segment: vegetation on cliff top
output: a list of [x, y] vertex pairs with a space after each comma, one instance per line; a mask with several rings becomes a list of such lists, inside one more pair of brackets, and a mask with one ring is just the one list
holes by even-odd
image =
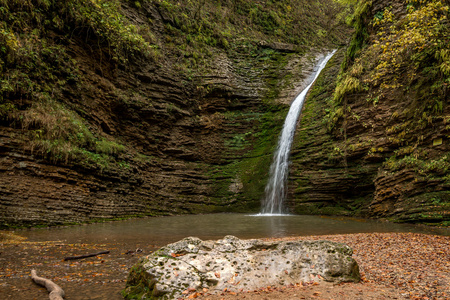
[[[351, 66], [344, 65], [334, 97], [336, 104], [341, 106], [345, 95], [364, 90], [367, 95], [367, 100], [375, 105], [384, 98], [399, 91], [405, 94], [412, 94], [418, 102], [414, 114], [414, 118], [430, 123], [433, 117], [442, 119], [444, 103], [448, 98], [447, 90], [450, 83], [450, 40], [448, 34], [448, 28], [449, 6], [445, 5], [440, 1], [422, 1], [408, 0], [405, 9], [395, 15], [392, 11], [391, 5], [375, 13], [371, 22], [365, 26], [361, 26], [362, 20], [366, 20], [371, 1], [361, 1], [356, 17], [356, 30], [353, 40], [360, 45], [366, 44], [364, 51], [359, 52], [350, 47], [348, 54], [350, 61], [354, 60]], [[369, 29], [374, 37], [367, 46]]]
[[[411, 98], [409, 105], [393, 112], [391, 118], [401, 121], [385, 129], [390, 141], [397, 149], [389, 159], [390, 163], [385, 166], [393, 171], [393, 164], [398, 168], [407, 157], [423, 160], [425, 164], [423, 169], [417, 171], [432, 175], [430, 171], [439, 169], [439, 177], [450, 182], [450, 171], [447, 156], [438, 154], [434, 156], [425, 150], [430, 140], [426, 141], [427, 131], [438, 129], [432, 138], [436, 140], [440, 138], [448, 139], [449, 121], [450, 115], [448, 109], [450, 77], [450, 39], [448, 35], [449, 27], [448, 18], [450, 17], [449, 6], [440, 1], [421, 1], [409, 0], [406, 5], [405, 12], [394, 14], [392, 6], [386, 7], [374, 15], [371, 25], [376, 36], [347, 72], [341, 75], [341, 80], [335, 94], [335, 99], [338, 103], [346, 93], [363, 90], [367, 101], [375, 106], [381, 102], [395, 95], [402, 98]], [[353, 86], [347, 82], [360, 82]], [[397, 163], [392, 163], [396, 158], [401, 160]], [[436, 128], [443, 124], [442, 129]]]

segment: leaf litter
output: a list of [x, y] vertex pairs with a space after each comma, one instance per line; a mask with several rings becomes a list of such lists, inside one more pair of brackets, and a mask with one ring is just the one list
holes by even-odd
[[[344, 283], [340, 284], [304, 282], [289, 286], [271, 286], [252, 291], [232, 292], [225, 290], [215, 295], [209, 294], [212, 290], [191, 291], [185, 295], [185, 299], [208, 299], [212, 300], [247, 299], [407, 299], [450, 299], [450, 237], [410, 233], [360, 233], [354, 234], [298, 237], [281, 238], [285, 240], [328, 240], [346, 244], [353, 248], [354, 252], [353, 256], [359, 265], [362, 279], [361, 283]], [[0, 289], [2, 293], [2, 299], [44, 299], [47, 295], [47, 291], [34, 285], [29, 278], [30, 269], [36, 268], [42, 276], [51, 279], [66, 291], [66, 300], [77, 299], [123, 299], [120, 292], [124, 287], [129, 270], [142, 255], [147, 255], [163, 245], [128, 245], [115, 243], [107, 244], [70, 244], [59, 241], [39, 242], [30, 242], [20, 239], [0, 240]], [[64, 262], [63, 257], [84, 254], [102, 250], [111, 250], [109, 255], [88, 258], [78, 261]]]
[[362, 279], [360, 283], [348, 283], [334, 284], [323, 282], [319, 284], [309, 283], [300, 283], [294, 286], [266, 287], [256, 291], [242, 292], [237, 295], [230, 295], [226, 293], [215, 295], [204, 293], [199, 299], [221, 300], [238, 299], [362, 299], [413, 299], [417, 300], [438, 299], [450, 299], [450, 236], [443, 236], [409, 233], [360, 233], [356, 234], [332, 235], [281, 238], [276, 240], [327, 240], [346, 244], [353, 248], [353, 257], [358, 262]]

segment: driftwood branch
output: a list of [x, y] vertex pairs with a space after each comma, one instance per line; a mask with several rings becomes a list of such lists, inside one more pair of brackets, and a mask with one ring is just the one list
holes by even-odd
[[108, 254], [111, 252], [109, 251], [100, 251], [100, 252], [84, 255], [74, 256], [66, 257], [65, 256], [64, 261], [71, 260], [81, 259], [84, 258], [91, 257], [103, 254]]
[[62, 300], [65, 294], [63, 289], [56, 284], [52, 281], [48, 279], [41, 277], [37, 276], [36, 271], [35, 269], [31, 270], [31, 277], [33, 281], [37, 284], [45, 287], [49, 293], [49, 299], [52, 300]]

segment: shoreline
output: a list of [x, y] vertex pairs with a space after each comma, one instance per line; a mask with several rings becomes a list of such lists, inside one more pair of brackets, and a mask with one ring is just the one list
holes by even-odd
[[[327, 240], [344, 243], [350, 246], [354, 252], [353, 256], [358, 263], [362, 278], [362, 283], [327, 284], [311, 285], [304, 283], [298, 286], [276, 287], [264, 287], [260, 290], [240, 293], [233, 295], [225, 292], [217, 295], [197, 295], [199, 299], [221, 300], [240, 299], [413, 299], [450, 299], [450, 236], [445, 236], [416, 233], [358, 233], [356, 234], [324, 235], [277, 238], [265, 238], [265, 240]], [[32, 268], [36, 268], [40, 276], [51, 279], [66, 291], [66, 300], [107, 299], [123, 299], [120, 292], [124, 288], [128, 272], [141, 256], [148, 254], [164, 245], [152, 245], [143, 242], [139, 244], [107, 243], [87, 243], [71, 244], [63, 242], [31, 242], [20, 240], [13, 240], [9, 242], [0, 241], [0, 287], [4, 299], [45, 299], [48, 291], [33, 284], [28, 276]], [[111, 250], [111, 254], [70, 262], [61, 261], [66, 256], [98, 251], [96, 250]], [[143, 249], [138, 253], [130, 250]], [[94, 294], [98, 298], [88, 298]]]

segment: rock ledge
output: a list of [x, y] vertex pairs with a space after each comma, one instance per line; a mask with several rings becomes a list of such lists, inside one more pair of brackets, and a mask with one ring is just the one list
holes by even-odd
[[203, 241], [195, 237], [189, 237], [164, 247], [152, 254], [142, 258], [132, 269], [128, 278], [124, 296], [130, 298], [139, 294], [139, 299], [176, 299], [183, 296], [189, 291], [201, 291], [207, 288], [210, 293], [220, 292], [225, 289], [236, 292], [252, 290], [266, 286], [284, 285], [321, 280], [337, 282], [348, 281], [360, 281], [359, 269], [355, 260], [351, 257], [352, 249], [346, 245], [327, 241], [311, 241], [267, 242], [260, 240], [241, 240], [233, 236], [227, 236], [217, 241]]

